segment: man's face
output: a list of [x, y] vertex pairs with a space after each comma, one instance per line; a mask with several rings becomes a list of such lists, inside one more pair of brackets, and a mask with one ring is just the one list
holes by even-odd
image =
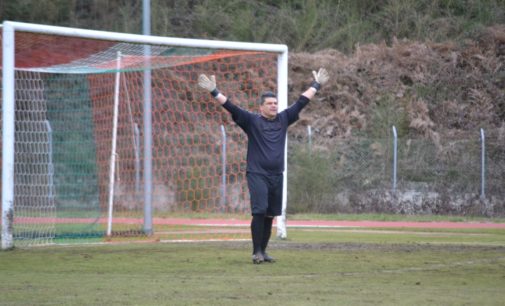
[[278, 103], [277, 98], [273, 97], [266, 97], [262, 105], [260, 105], [260, 114], [264, 117], [268, 119], [273, 119], [276, 117], [278, 110]]

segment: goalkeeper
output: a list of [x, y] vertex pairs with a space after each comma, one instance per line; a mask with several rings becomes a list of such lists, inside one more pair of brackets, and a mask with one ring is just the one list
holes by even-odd
[[271, 235], [273, 218], [282, 214], [283, 175], [284, 167], [284, 151], [288, 126], [299, 120], [299, 112], [304, 108], [320, 89], [322, 85], [328, 81], [329, 75], [323, 67], [317, 72], [313, 71], [314, 80], [309, 88], [303, 92], [296, 102], [284, 111], [278, 113], [278, 101], [276, 95], [271, 92], [266, 92], [261, 95], [259, 110], [259, 114], [247, 111], [235, 105], [217, 89], [215, 76], [200, 75], [198, 81], [199, 86], [209, 91], [214, 98], [231, 114], [234, 121], [248, 135], [247, 160], [246, 174], [250, 195], [252, 220], [251, 229], [253, 248], [252, 260], [255, 265], [264, 262], [275, 262], [274, 258], [267, 254], [266, 249]]

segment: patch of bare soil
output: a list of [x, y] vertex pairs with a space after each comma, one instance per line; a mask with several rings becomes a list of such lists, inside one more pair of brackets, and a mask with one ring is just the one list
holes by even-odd
[[[505, 246], [460, 245], [446, 244], [389, 244], [361, 243], [353, 243], [349, 242], [341, 243], [300, 243], [296, 242], [272, 240], [269, 244], [269, 249], [273, 250], [317, 250], [340, 251], [355, 251], [374, 250], [384, 252], [411, 252], [431, 250], [436, 251], [464, 252], [471, 251], [495, 251], [505, 253]], [[237, 248], [242, 249], [247, 249], [251, 247], [251, 241], [227, 241], [225, 242], [210, 242], [214, 244], [220, 244], [222, 248], [229, 248], [233, 249]]]
[[374, 250], [386, 252], [414, 252], [424, 250], [435, 250], [456, 252], [461, 251], [496, 251], [505, 252], [505, 247], [499, 246], [478, 246], [460, 245], [438, 244], [385, 244], [363, 243], [348, 243], [350, 242], [342, 243], [290, 243], [274, 242], [269, 245], [273, 249], [314, 250], [324, 250], [347, 251], [353, 251]]

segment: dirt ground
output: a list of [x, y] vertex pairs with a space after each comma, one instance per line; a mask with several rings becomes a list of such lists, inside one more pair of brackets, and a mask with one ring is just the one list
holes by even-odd
[[[274, 250], [319, 250], [342, 251], [354, 251], [373, 250], [387, 252], [412, 252], [424, 250], [425, 251], [449, 251], [453, 252], [476, 251], [492, 251], [505, 252], [505, 246], [481, 246], [457, 244], [458, 245], [442, 244], [382, 244], [351, 242], [341, 243], [307, 243], [276, 241], [269, 242], [269, 247], [274, 253]], [[226, 241], [228, 242], [219, 243], [222, 248], [237, 249], [246, 249], [250, 248], [251, 241]]]

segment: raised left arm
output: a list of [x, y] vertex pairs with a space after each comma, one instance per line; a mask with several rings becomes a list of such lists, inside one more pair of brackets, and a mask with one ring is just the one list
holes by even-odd
[[227, 97], [223, 94], [217, 89], [216, 80], [214, 74], [209, 77], [204, 74], [201, 74], [198, 79], [198, 85], [202, 88], [208, 90], [213, 97], [222, 105], [227, 101]]
[[321, 86], [325, 84], [329, 79], [329, 75], [326, 69], [325, 68], [321, 68], [317, 71], [319, 72], [313, 71], [312, 72], [314, 79], [312, 83], [311, 82], [311, 87], [301, 94], [304, 96], [308, 98], [309, 100], [312, 99], [321, 88]]

